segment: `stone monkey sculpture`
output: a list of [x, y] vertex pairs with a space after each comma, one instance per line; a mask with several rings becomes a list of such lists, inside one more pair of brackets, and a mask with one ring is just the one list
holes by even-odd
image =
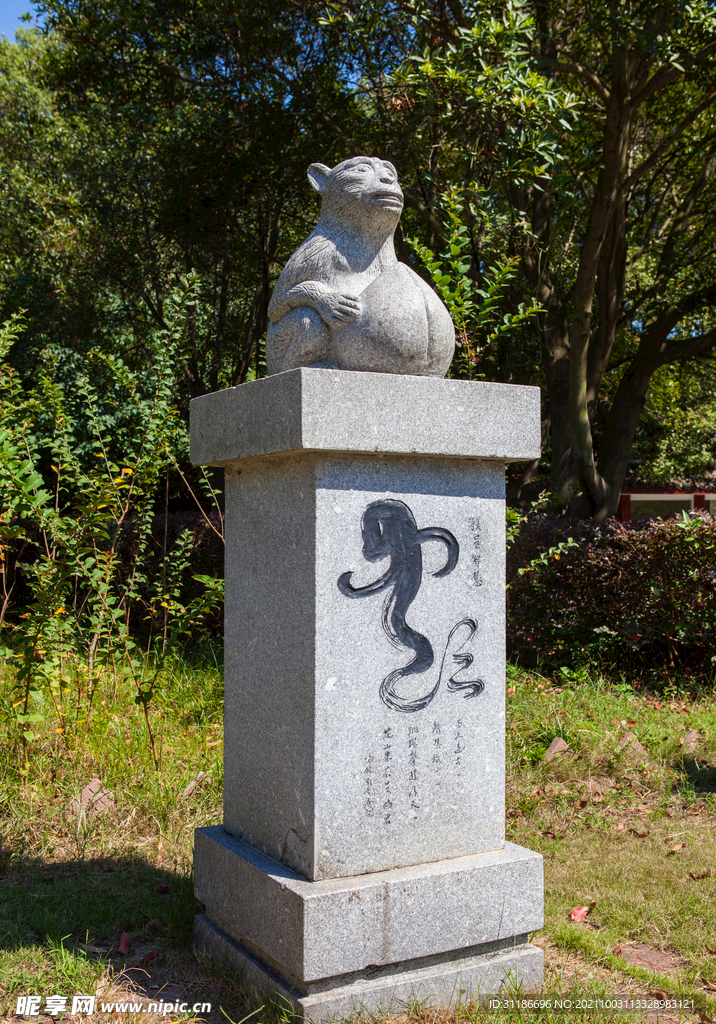
[[360, 156], [344, 161], [332, 169], [319, 163], [309, 166], [308, 179], [323, 198], [317, 227], [287, 261], [270, 301], [266, 353], [269, 374], [304, 366], [322, 366], [342, 369], [422, 375], [445, 376], [456, 346], [454, 328], [448, 311], [431, 287], [396, 257], [393, 238], [403, 207], [403, 197], [393, 165], [380, 159]]

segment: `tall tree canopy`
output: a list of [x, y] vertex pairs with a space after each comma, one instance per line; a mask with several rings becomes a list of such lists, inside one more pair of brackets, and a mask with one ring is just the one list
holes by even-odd
[[[573, 507], [601, 518], [615, 509], [652, 374], [662, 365], [703, 355], [716, 345], [716, 270], [713, 259], [716, 231], [709, 201], [716, 164], [716, 10], [709, 2], [662, 5], [609, 3], [590, 5], [540, 3], [534, 6], [542, 58], [555, 76], [566, 76], [580, 85], [585, 100], [577, 128], [568, 143], [569, 199], [557, 195], [553, 179], [542, 195], [533, 197], [533, 230], [539, 242], [524, 264], [546, 307], [546, 378], [554, 420], [552, 434], [552, 487], [564, 495], [581, 491]], [[603, 409], [596, 415], [606, 376], [611, 375]], [[569, 232], [573, 254], [560, 241]], [[599, 447], [595, 449], [595, 426], [600, 430]]]
[[[650, 383], [663, 367], [705, 357], [714, 346], [714, 225], [707, 206], [716, 164], [715, 90], [716, 12], [706, 0], [665, 4], [533, 0], [312, 0], [299, 4], [284, 0], [178, 0], [170, 5], [119, 0], [44, 0], [45, 32], [0, 48], [0, 97], [11, 142], [0, 159], [5, 209], [0, 304], [5, 312], [26, 306], [34, 324], [22, 360], [28, 374], [50, 342], [79, 358], [88, 347], [113, 347], [136, 367], [154, 358], [156, 327], [165, 328], [165, 300], [179, 274], [196, 270], [201, 282], [186, 330], [183, 363], [187, 398], [262, 374], [267, 301], [282, 263], [311, 228], [317, 208], [306, 186], [305, 169], [316, 158], [331, 163], [363, 150], [390, 159], [398, 166], [407, 201], [397, 249], [453, 303], [462, 342], [453, 373], [544, 385], [544, 450], [552, 490], [577, 513], [601, 518], [614, 511]], [[516, 488], [539, 469], [532, 465]]]

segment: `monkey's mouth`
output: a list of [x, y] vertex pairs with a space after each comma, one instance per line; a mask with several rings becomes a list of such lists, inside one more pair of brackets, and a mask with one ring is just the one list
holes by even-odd
[[403, 197], [401, 193], [390, 191], [376, 191], [371, 196], [371, 201], [378, 205], [393, 209], [402, 209], [403, 205]]

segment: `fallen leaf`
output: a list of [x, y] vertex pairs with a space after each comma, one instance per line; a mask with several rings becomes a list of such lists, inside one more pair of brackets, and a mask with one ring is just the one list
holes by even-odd
[[684, 848], [687, 844], [685, 842], [681, 842], [676, 844], [669, 849], [668, 853], [674, 853], [679, 851]]
[[163, 844], [163, 840], [161, 836], [160, 836], [157, 843], [157, 862], [161, 864], [162, 858]]
[[169, 885], [166, 883], [159, 883], [154, 886], [154, 891], [158, 893], [165, 894], [169, 893], [170, 889]]
[[556, 834], [554, 831], [550, 830], [544, 830], [542, 833], [543, 836], [549, 837], [555, 839], [557, 838]]
[[145, 966], [153, 960], [158, 957], [160, 951], [153, 950], [146, 953], [144, 957], [139, 961], [139, 966]]
[[604, 801], [604, 796], [600, 794], [598, 794], [593, 797], [593, 803], [600, 803]]
[[708, 953], [712, 955], [716, 955], [716, 948], [714, 948], [706, 947]]
[[704, 984], [705, 986], [708, 990], [716, 992], [716, 984], [712, 983], [705, 979], [702, 980], [704, 980]]
[[592, 900], [588, 906], [577, 907], [573, 909], [570, 916], [572, 920], [579, 922], [584, 921], [588, 914], [593, 910], [596, 905], [596, 900]]
[[581, 809], [587, 806], [587, 800], [582, 798], [578, 800], [575, 804], [575, 808], [577, 808]]
[[649, 990], [648, 995], [654, 998], [661, 1000], [667, 1000], [669, 997], [669, 993], [664, 990], [658, 990]]
[[687, 872], [686, 877], [690, 878], [693, 880], [700, 880], [705, 879], [711, 877], [711, 872], [712, 871], [708, 870], [700, 874], [695, 874], [692, 872]]
[[614, 949], [613, 951], [614, 955], [617, 955], [621, 954], [623, 948], [622, 944], [618, 944]]
[[632, 834], [640, 838], [644, 838], [648, 837], [649, 833], [648, 831], [641, 832], [634, 827], [630, 827], [628, 831]]
[[224, 740], [221, 739], [207, 743], [207, 748], [214, 748], [222, 744]]
[[516, 685], [514, 685], [508, 688], [507, 688], [506, 692], [508, 695], [512, 695], [516, 693]]
[[616, 824], [615, 828], [619, 831], [623, 831], [626, 827], [625, 823], [624, 822], [620, 822]]
[[131, 946], [131, 941], [130, 937], [128, 933], [124, 932], [121, 936], [119, 942], [117, 946], [117, 950], [120, 954], [125, 955], [129, 953]]

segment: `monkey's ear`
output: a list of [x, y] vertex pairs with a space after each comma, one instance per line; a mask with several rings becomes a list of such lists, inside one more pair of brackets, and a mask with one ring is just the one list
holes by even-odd
[[314, 163], [309, 166], [307, 173], [308, 179], [310, 183], [319, 193], [324, 191], [326, 187], [330, 173], [330, 168], [321, 163]]

